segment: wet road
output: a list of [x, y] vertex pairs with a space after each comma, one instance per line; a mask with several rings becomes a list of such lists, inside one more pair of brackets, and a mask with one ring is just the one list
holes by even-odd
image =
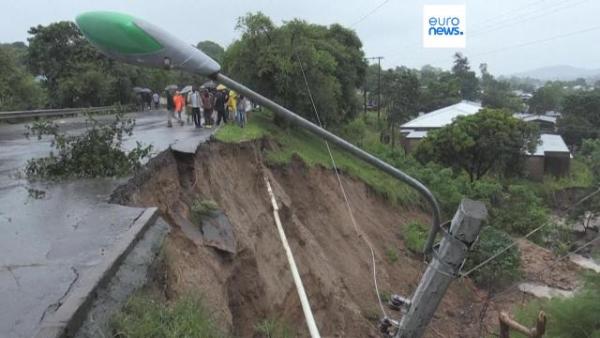
[[[127, 179], [93, 179], [69, 181], [57, 183], [29, 182], [20, 174], [28, 159], [47, 155], [50, 149], [49, 140], [26, 139], [23, 134], [25, 130], [24, 124], [7, 125], [0, 126], [0, 300], [0, 337], [31, 337], [47, 313], [60, 307], [62, 298], [80, 286], [84, 275], [95, 268], [141, 214], [144, 209], [108, 204], [107, 200], [112, 191]], [[133, 136], [125, 141], [125, 148], [132, 148], [137, 142], [153, 145], [155, 155], [171, 146], [190, 151], [208, 138], [213, 130], [196, 129], [189, 125], [166, 128], [165, 112], [134, 113], [137, 121]], [[83, 117], [59, 120], [62, 128], [74, 133], [81, 132], [85, 125]]]

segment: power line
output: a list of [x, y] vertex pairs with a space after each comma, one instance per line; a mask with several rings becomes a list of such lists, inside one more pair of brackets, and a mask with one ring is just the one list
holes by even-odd
[[[573, 8], [573, 7], [588, 1], [590, 0], [583, 0], [574, 4], [568, 6], [564, 6], [566, 2], [573, 1], [575, 0], [569, 0], [562, 3], [557, 4], [537, 12], [541, 12], [542, 14], [524, 18], [524, 20], [519, 20], [515, 22], [508, 24], [502, 24], [505, 22], [509, 22], [515, 19], [521, 18], [528, 15], [532, 14], [536, 14], [536, 11], [531, 12], [518, 16], [499, 21], [490, 25], [484, 26], [480, 29], [476, 29], [468, 33], [468, 37], [471, 38], [473, 37], [478, 38], [488, 33], [502, 29], [507, 28], [526, 21], [530, 21], [547, 15], [555, 13], [561, 10]], [[407, 48], [415, 46], [419, 46], [422, 42], [416, 42], [414, 43], [405, 45], [401, 48]], [[434, 61], [429, 63], [431, 64], [438, 63], [438, 59]], [[544, 2], [545, 1], [539, 1], [535, 3]], [[525, 6], [521, 8], [530, 7], [531, 6]]]
[[350, 27], [354, 27], [363, 21], [371, 15], [373, 14], [391, 0], [385, 0], [382, 2], [372, 10], [364, 15], [356, 21], [350, 25]]
[[[373, 282], [378, 303], [384, 318], [388, 318], [379, 293], [375, 255], [373, 247], [370, 242], [362, 232], [359, 227], [355, 219], [354, 214], [344, 187], [334, 158], [328, 142], [324, 141], [332, 163], [333, 168], [349, 214], [352, 223], [355, 231], [358, 237], [363, 240], [370, 250], [372, 263], [373, 277]], [[323, 126], [316, 105], [313, 98], [311, 89], [301, 61], [298, 55], [295, 54], [297, 61], [298, 61], [309, 96], [317, 121], [322, 128]]]
[[591, 0], [583, 0], [573, 4], [561, 3], [562, 6], [549, 7], [543, 10], [538, 12], [536, 11], [519, 16], [513, 17], [506, 20], [495, 23], [484, 27], [474, 32], [469, 34], [469, 37], [478, 37], [485, 34], [510, 27], [520, 23], [527, 22], [544, 17], [548, 15], [556, 13], [566, 9], [571, 9], [578, 5], [582, 4]]

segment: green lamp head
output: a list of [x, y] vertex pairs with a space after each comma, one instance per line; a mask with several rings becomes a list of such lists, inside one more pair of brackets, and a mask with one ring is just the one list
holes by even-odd
[[129, 63], [158, 67], [173, 67], [207, 76], [220, 72], [219, 64], [201, 51], [194, 47], [185, 43], [175, 36], [143, 20], [124, 14], [113, 12], [88, 12], [80, 15], [76, 18], [76, 22], [83, 34], [92, 44], [110, 57]]

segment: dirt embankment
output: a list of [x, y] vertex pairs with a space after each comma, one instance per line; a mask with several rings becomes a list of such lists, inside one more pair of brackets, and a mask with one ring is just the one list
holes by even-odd
[[[167, 298], [191, 292], [201, 294], [219, 323], [233, 335], [239, 337], [257, 337], [255, 325], [266, 319], [284, 320], [303, 336], [307, 335], [301, 308], [284, 252], [276, 230], [261, 168], [260, 151], [264, 144], [256, 142], [237, 145], [210, 143], [201, 146], [195, 156], [166, 152], [150, 162], [145, 170], [115, 192], [113, 199], [121, 203], [139, 206], [158, 206], [173, 229], [166, 242], [166, 281], [164, 287]], [[287, 166], [267, 169], [281, 209], [281, 217], [322, 335], [330, 337], [378, 337], [377, 322], [380, 316], [373, 284], [369, 250], [353, 231], [335, 175], [331, 170], [307, 167], [298, 159]], [[424, 269], [423, 260], [403, 247], [401, 224], [416, 220], [428, 223], [428, 216], [420, 211], [395, 208], [360, 181], [344, 176], [343, 181], [358, 222], [375, 247], [381, 293], [398, 293], [405, 296], [411, 295]], [[479, 337], [479, 319], [482, 295], [466, 280], [453, 283], [428, 329], [426, 337]], [[203, 244], [202, 233], [189, 220], [190, 205], [195, 198], [215, 200], [233, 226], [237, 253], [231, 254]], [[389, 259], [390, 251], [398, 256], [394, 263]]]

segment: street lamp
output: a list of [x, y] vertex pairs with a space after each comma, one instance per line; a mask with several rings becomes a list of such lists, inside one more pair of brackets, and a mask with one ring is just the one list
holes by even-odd
[[385, 162], [324, 129], [301, 117], [293, 112], [222, 74], [220, 65], [215, 61], [198, 49], [182, 41], [177, 37], [146, 21], [126, 14], [111, 12], [88, 12], [80, 15], [76, 18], [77, 24], [85, 37], [95, 46], [108, 56], [128, 63], [162, 68], [166, 67], [179, 69], [206, 76], [250, 98], [257, 103], [269, 109], [279, 116], [300, 127], [312, 132], [407, 184], [418, 191], [431, 206], [433, 217], [433, 225], [430, 230], [424, 250], [425, 254], [430, 254], [432, 249], [435, 237], [440, 228], [440, 212], [438, 204], [435, 198], [428, 188], [415, 179]]

